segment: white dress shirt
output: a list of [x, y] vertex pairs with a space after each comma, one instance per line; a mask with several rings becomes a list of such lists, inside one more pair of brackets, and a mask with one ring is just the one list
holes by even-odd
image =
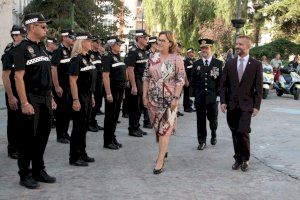
[[[249, 54], [246, 56], [242, 58], [244, 59], [243, 62], [243, 72], [244, 72], [246, 67], [248, 63], [249, 58]], [[242, 57], [238, 56], [237, 64], [236, 68], [237, 66], [237, 72], [240, 64], [240, 60]]]
[[207, 59], [204, 58], [202, 59], [205, 66], [205, 61], [208, 60], [208, 67], [210, 65], [212, 58], [212, 56]]

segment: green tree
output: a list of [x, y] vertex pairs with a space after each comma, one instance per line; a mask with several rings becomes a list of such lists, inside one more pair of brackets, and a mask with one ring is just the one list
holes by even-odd
[[268, 15], [270, 19], [275, 16], [274, 27], [275, 37], [283, 37], [294, 40], [300, 42], [300, 11], [299, 7], [300, 3], [300, 0], [281, 0], [267, 6], [264, 10]]
[[[105, 37], [114, 33], [118, 30], [118, 24], [121, 21], [116, 20], [112, 26], [108, 27], [104, 26], [102, 19], [104, 15], [111, 12], [118, 19], [121, 9], [121, 4], [120, 0], [105, 0], [107, 1], [99, 0], [75, 0], [75, 31], [88, 31], [92, 34], [98, 35], [102, 37]], [[54, 20], [50, 27], [60, 31], [61, 28], [71, 28], [70, 14], [70, 10], [71, 0], [34, 0], [24, 9], [24, 13], [40, 12], [44, 14], [45, 17]], [[111, 10], [107, 9], [100, 9], [102, 8], [101, 4], [104, 2], [109, 5]], [[128, 14], [128, 9], [125, 9], [125, 14]]]

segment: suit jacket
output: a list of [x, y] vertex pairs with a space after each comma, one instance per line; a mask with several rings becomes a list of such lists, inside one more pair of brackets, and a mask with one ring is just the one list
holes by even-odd
[[207, 68], [204, 63], [202, 59], [200, 59], [194, 62], [193, 66], [191, 82], [191, 85], [193, 89], [193, 94], [195, 98], [195, 106], [205, 105], [211, 103], [215, 103], [216, 99], [219, 94], [219, 90], [220, 82], [222, 74], [222, 70], [223, 62], [217, 59], [213, 58], [212, 59], [210, 64]]
[[261, 62], [256, 60], [251, 57], [250, 56], [241, 81], [240, 83], [238, 78], [237, 63], [237, 58], [233, 59], [224, 66], [223, 73], [221, 80], [220, 89], [220, 98], [221, 104], [227, 104], [228, 109], [232, 110], [239, 106], [243, 111], [252, 111], [253, 108], [260, 109], [261, 102], [262, 98], [263, 86], [263, 77], [262, 66]]

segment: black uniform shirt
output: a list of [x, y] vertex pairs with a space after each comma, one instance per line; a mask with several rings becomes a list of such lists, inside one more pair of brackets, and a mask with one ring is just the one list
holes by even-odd
[[89, 54], [84, 55], [80, 54], [78, 56], [71, 59], [70, 64], [70, 72], [69, 70], [70, 75], [74, 76], [78, 76], [77, 82], [78, 92], [79, 96], [81, 94], [88, 95], [93, 94], [95, 90], [95, 86], [97, 73], [96, 67], [93, 65]]
[[191, 77], [193, 65], [194, 60], [192, 58], [186, 57], [184, 59], [184, 65], [186, 73], [186, 75], [189, 81], [191, 80]]
[[50, 91], [52, 87], [51, 64], [50, 60], [46, 51], [45, 45], [41, 42], [38, 43], [31, 41], [26, 37], [17, 47], [15, 51], [14, 59], [15, 71], [21, 70], [25, 70], [24, 80], [26, 92], [28, 93], [35, 92], [45, 92]]
[[69, 89], [69, 71], [71, 56], [71, 49], [69, 49], [62, 44], [59, 45], [59, 46], [53, 53], [51, 61], [52, 65], [57, 67], [57, 73], [59, 84], [63, 89]]
[[14, 77], [15, 73], [14, 63], [13, 60], [15, 52], [17, 46], [14, 46], [13, 43], [11, 43], [7, 45], [4, 51], [4, 53], [1, 58], [1, 59], [3, 66], [3, 71], [11, 70], [10, 77], [11, 87], [13, 94], [17, 99], [18, 97], [17, 92], [16, 90]]
[[135, 78], [142, 79], [148, 58], [146, 54], [146, 50], [143, 50], [134, 45], [129, 51], [125, 58], [125, 64], [128, 66], [133, 66], [134, 68]]
[[120, 56], [121, 55], [113, 54], [112, 52], [111, 52], [106, 53], [102, 58], [103, 68], [103, 72], [109, 72], [110, 74], [110, 83], [116, 86], [124, 86], [125, 82], [125, 72], [126, 66], [125, 68], [125, 63], [121, 61]]
[[103, 69], [102, 65], [101, 56], [99, 52], [90, 51], [89, 54], [90, 52], [92, 62], [96, 67], [97, 71], [101, 73], [102, 73]]

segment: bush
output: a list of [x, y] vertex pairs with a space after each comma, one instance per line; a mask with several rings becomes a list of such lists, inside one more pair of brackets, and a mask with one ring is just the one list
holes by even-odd
[[300, 54], [300, 45], [292, 42], [288, 40], [284, 39], [278, 39], [268, 44], [266, 44], [262, 46], [255, 47], [250, 50], [250, 55], [258, 59], [261, 59], [262, 56], [267, 56], [270, 60], [275, 57], [276, 54], [279, 53], [281, 54], [282, 59], [288, 59], [289, 57], [289, 55], [295, 54]]

